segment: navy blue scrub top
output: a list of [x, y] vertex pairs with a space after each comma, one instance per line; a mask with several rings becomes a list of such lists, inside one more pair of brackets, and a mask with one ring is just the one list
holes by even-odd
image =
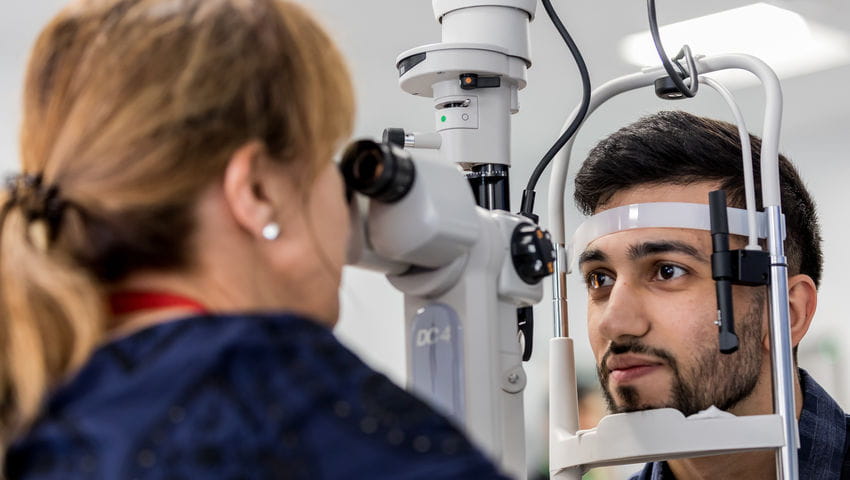
[[198, 316], [154, 326], [101, 347], [74, 378], [51, 395], [41, 417], [26, 436], [17, 440], [8, 452], [4, 468], [8, 479], [368, 479], [479, 479], [502, 478], [495, 467], [446, 419], [369, 367], [337, 341], [329, 330], [299, 315]]

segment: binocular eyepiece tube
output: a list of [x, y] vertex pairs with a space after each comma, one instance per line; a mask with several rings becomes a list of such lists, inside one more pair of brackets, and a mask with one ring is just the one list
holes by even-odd
[[340, 169], [346, 184], [348, 188], [374, 199], [386, 203], [394, 203], [405, 197], [412, 187], [415, 179], [415, 168], [409, 154], [403, 150], [391, 145], [378, 143], [370, 140], [360, 140], [349, 145], [343, 154]]

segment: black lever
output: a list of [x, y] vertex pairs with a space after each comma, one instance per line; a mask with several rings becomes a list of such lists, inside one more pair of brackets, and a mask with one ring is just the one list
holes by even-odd
[[522, 334], [523, 344], [523, 353], [522, 360], [527, 362], [531, 359], [533, 348], [533, 342], [534, 320], [533, 311], [532, 307], [523, 307], [517, 309], [518, 319], [518, 331]]
[[732, 293], [732, 284], [735, 279], [732, 264], [732, 254], [729, 250], [729, 233], [725, 190], [709, 192], [710, 223], [713, 253], [711, 258], [712, 268], [712, 277], [716, 283], [716, 290], [718, 314], [717, 323], [719, 330], [719, 343], [720, 351], [725, 354], [733, 353], [738, 349], [739, 343], [738, 338], [734, 331], [734, 319]]

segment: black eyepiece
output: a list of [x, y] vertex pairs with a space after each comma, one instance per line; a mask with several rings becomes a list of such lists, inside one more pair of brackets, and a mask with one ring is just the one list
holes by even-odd
[[343, 154], [340, 168], [346, 184], [348, 188], [380, 201], [388, 203], [393, 203], [403, 198], [411, 189], [415, 176], [415, 170], [414, 165], [408, 153], [402, 150], [386, 144], [382, 144], [369, 140], [360, 140], [349, 145]]

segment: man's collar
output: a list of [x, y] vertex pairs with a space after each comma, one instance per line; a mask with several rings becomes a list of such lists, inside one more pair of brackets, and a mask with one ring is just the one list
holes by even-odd
[[841, 408], [805, 370], [799, 368], [801, 388], [803, 392], [803, 407], [799, 422], [800, 446], [798, 452], [799, 478], [840, 479], [843, 460], [850, 446], [845, 445], [847, 433], [846, 416]]

